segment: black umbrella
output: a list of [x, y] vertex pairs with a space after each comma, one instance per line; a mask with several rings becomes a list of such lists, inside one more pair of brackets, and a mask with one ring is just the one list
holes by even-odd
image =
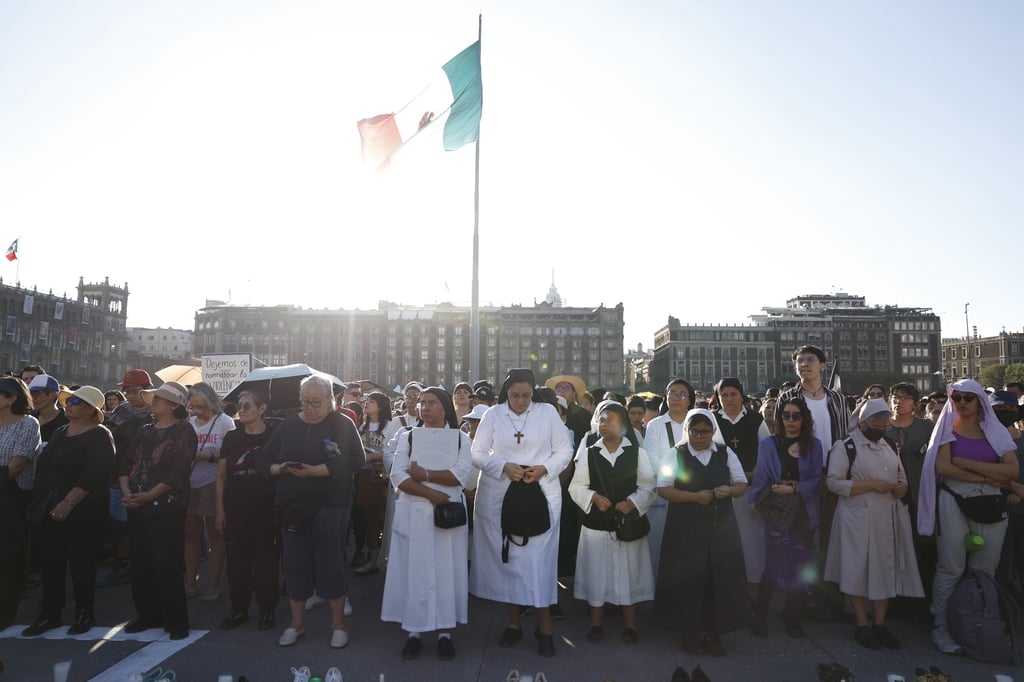
[[334, 376], [314, 369], [303, 363], [274, 367], [265, 367], [254, 370], [225, 396], [224, 401], [237, 403], [239, 394], [247, 390], [257, 391], [266, 398], [269, 410], [285, 410], [299, 408], [299, 387], [302, 380], [310, 375], [319, 374], [330, 380], [335, 387], [335, 393], [346, 385], [341, 380]]

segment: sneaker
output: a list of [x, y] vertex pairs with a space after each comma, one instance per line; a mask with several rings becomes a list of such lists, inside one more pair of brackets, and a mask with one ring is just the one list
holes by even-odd
[[336, 630], [333, 630], [330, 642], [331, 649], [332, 648], [338, 649], [346, 647], [349, 642], [349, 637], [347, 631], [343, 629]]
[[208, 589], [201, 597], [202, 602], [214, 602], [218, 600], [221, 596], [222, 592], [219, 588]]
[[963, 652], [962, 647], [955, 642], [945, 627], [937, 626], [932, 629], [932, 640], [934, 645], [940, 652], [948, 654], [959, 654]]
[[294, 645], [299, 637], [304, 636], [304, 629], [296, 629], [288, 626], [284, 631], [279, 639], [279, 645], [285, 647]]
[[293, 682], [309, 682], [311, 676], [311, 672], [309, 666], [304, 666], [297, 669], [294, 667], [290, 668], [293, 675]]
[[338, 668], [332, 666], [325, 674], [324, 678], [324, 682], [343, 682], [342, 674]]
[[326, 600], [322, 598], [315, 593], [305, 601], [305, 605], [304, 607], [307, 612], [313, 609], [326, 603]]
[[884, 624], [880, 625], [877, 624], [872, 626], [873, 633], [877, 640], [886, 648], [895, 650], [900, 649], [902, 645], [900, 641]]

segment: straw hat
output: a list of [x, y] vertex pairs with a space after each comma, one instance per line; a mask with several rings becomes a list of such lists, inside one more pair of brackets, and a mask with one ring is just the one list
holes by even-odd
[[184, 386], [177, 382], [171, 381], [166, 382], [156, 389], [145, 389], [140, 392], [142, 400], [148, 405], [152, 405], [154, 397], [158, 396], [175, 404], [186, 407], [188, 399], [188, 393]]

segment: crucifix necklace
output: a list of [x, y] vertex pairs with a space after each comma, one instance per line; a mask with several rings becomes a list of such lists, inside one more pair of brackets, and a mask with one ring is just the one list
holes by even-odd
[[523, 422], [522, 427], [517, 426], [513, 421], [511, 415], [509, 414], [506, 415], [509, 420], [511, 425], [516, 429], [516, 433], [513, 434], [517, 441], [517, 445], [522, 443], [520, 442], [524, 436], [522, 432], [526, 425], [529, 416], [529, 412], [527, 411]]

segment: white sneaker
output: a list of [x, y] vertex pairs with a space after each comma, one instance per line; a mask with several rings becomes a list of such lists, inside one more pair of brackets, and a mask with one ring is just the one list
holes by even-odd
[[324, 682], [343, 682], [343, 678], [341, 673], [339, 669], [335, 667], [331, 667], [326, 673], [324, 678]]
[[326, 600], [322, 598], [315, 593], [306, 600], [304, 608], [307, 612], [318, 606], [320, 606], [326, 603]]
[[349, 638], [346, 630], [334, 630], [330, 642], [330, 646], [333, 648], [343, 648], [348, 644]]
[[[296, 629], [288, 626], [284, 631], [279, 639], [279, 646], [290, 646], [295, 644], [298, 638], [304, 635], [304, 629]], [[301, 670], [307, 670], [306, 667]]]
[[350, 600], [346, 598], [344, 609], [344, 616], [348, 617], [353, 615], [354, 611]]
[[309, 666], [304, 666], [298, 669], [292, 666], [291, 671], [294, 675], [293, 682], [309, 682], [311, 676], [311, 672]]
[[955, 642], [945, 627], [937, 626], [932, 629], [932, 639], [933, 643], [940, 652], [948, 654], [957, 654], [963, 651], [962, 647]]

